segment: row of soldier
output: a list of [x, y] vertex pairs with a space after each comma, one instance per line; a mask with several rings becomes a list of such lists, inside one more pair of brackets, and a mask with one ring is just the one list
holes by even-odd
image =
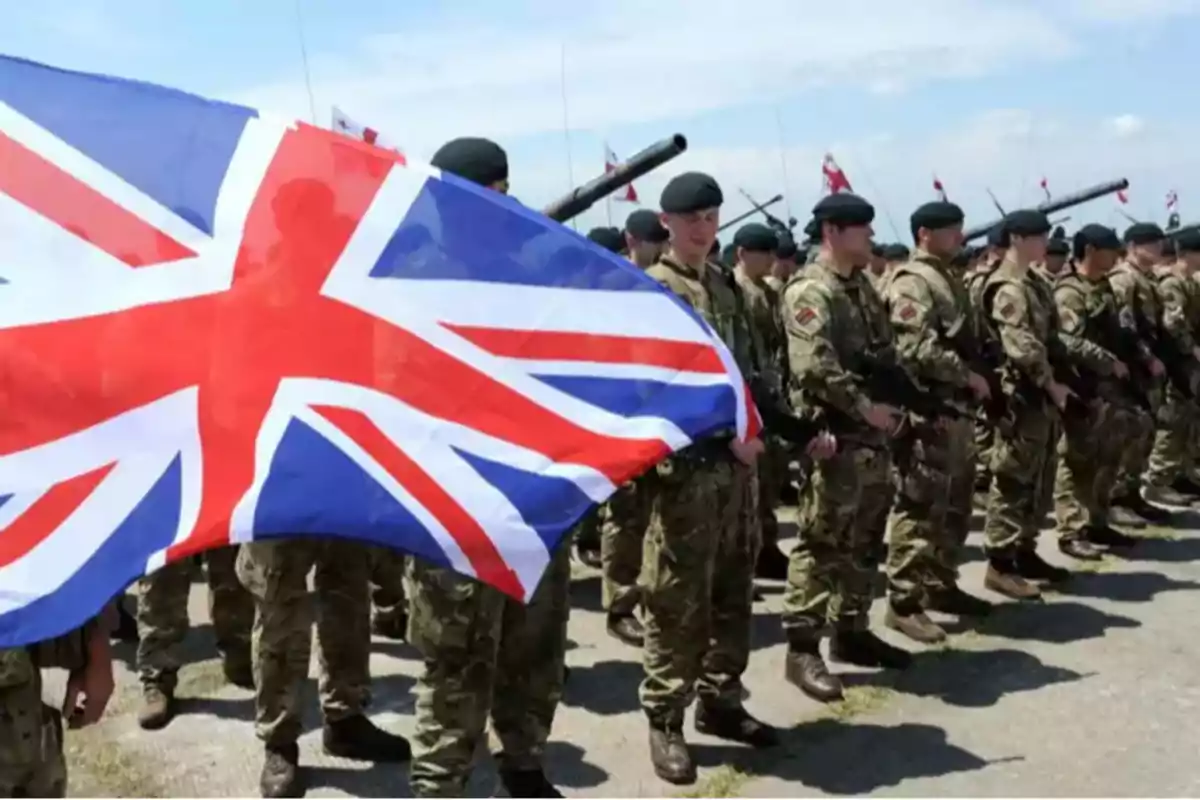
[[[800, 265], [795, 246], [760, 224], [739, 229], [726, 266], [712, 258], [723, 200], [720, 186], [709, 176], [691, 172], [672, 179], [660, 197], [661, 213], [634, 212], [623, 231], [597, 230], [591, 236], [676, 293], [713, 325], [748, 378], [766, 426], [763, 437], [744, 442], [726, 430], [696, 442], [622, 489], [575, 533], [580, 557], [601, 566], [609, 633], [642, 650], [645, 675], [639, 690], [655, 773], [675, 785], [695, 782], [696, 768], [684, 734], [684, 714], [694, 702], [696, 730], [759, 748], [778, 745], [778, 732], [744, 708], [741, 677], [748, 663], [755, 576], [785, 580], [786, 680], [821, 702], [837, 700], [844, 689], [820, 652], [826, 637], [832, 662], [903, 670], [912, 654], [882, 640], [867, 626], [875, 574], [884, 565], [888, 583], [886, 625], [921, 643], [946, 637], [928, 611], [979, 618], [992, 604], [960, 588], [958, 570], [977, 483], [986, 482], [987, 588], [1016, 600], [1030, 599], [1070, 573], [1041, 559], [1036, 548], [1041, 518], [1054, 505], [1062, 553], [1085, 560], [1136, 541], [1112, 526], [1161, 523], [1166, 512], [1142, 498], [1182, 502], [1200, 492], [1190, 460], [1195, 432], [1187, 374], [1196, 359], [1197, 286], [1190, 278], [1200, 260], [1200, 241], [1178, 240], [1179, 261], [1163, 261], [1161, 230], [1137, 225], [1120, 241], [1112, 230], [1088, 225], [1073, 238], [1070, 269], [1047, 254], [1050, 223], [1037, 211], [1011, 213], [982, 253], [962, 253], [962, 211], [950, 203], [928, 203], [911, 216], [914, 253], [890, 259], [872, 244], [873, 207], [854, 195], [831, 195], [813, 209], [814, 258]], [[255, 730], [263, 743], [262, 796], [300, 796], [306, 787], [299, 762], [300, 704], [316, 625], [324, 749], [343, 758], [410, 763], [411, 788], [419, 796], [462, 795], [476, 751], [490, 729], [501, 780], [512, 796], [559, 796], [541, 761], [565, 679], [571, 548], [560, 546], [530, 604], [523, 605], [443, 567], [335, 538], [261, 541], [206, 554], [211, 616], [229, 682], [255, 689]], [[60, 641], [21, 651], [0, 651], [0, 696], [12, 726], [53, 727], [56, 712], [41, 705], [37, 666], [74, 666], [65, 710], [72, 725], [95, 722], [113, 688], [105, 618]], [[175, 563], [143, 579], [137, 590], [138, 670], [143, 686], [142, 727], [161, 728], [174, 717], [179, 644], [188, 629], [189, 566]], [[422, 655], [413, 740], [382, 730], [369, 721], [371, 628], [379, 635], [408, 639]], [[37, 748], [0, 722], [0, 748], [6, 755], [0, 793], [60, 794], [65, 788], [60, 736], [37, 736]], [[498, 192], [508, 192], [507, 155], [490, 140], [458, 138], [437, 151], [433, 165]], [[779, 549], [775, 513], [782, 493], [799, 486], [798, 542], [787, 556]], [[308, 598], [308, 573], [314, 573], [315, 609]]]

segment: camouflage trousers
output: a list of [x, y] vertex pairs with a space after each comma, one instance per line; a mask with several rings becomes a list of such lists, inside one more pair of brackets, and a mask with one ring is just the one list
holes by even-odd
[[879, 545], [884, 535], [893, 493], [890, 480], [891, 460], [887, 451], [844, 441], [840, 453], [814, 465], [801, 497], [798, 543], [790, 555], [782, 621], [790, 641], [817, 638], [833, 628], [848, 630], [865, 628], [872, 600]]
[[[137, 650], [137, 669], [143, 685], [154, 686], [169, 692], [174, 692], [180, 663], [180, 647], [190, 627], [188, 608], [194, 566], [190, 558], [165, 566], [139, 580], [136, 612], [139, 634]], [[239, 581], [235, 569], [238, 546], [210, 550], [203, 555], [207, 569], [208, 605], [218, 649], [227, 659], [247, 661], [250, 657], [251, 632], [254, 621], [254, 600]]]
[[562, 694], [569, 604], [571, 538], [559, 544], [528, 606], [505, 596], [493, 588], [418, 559], [411, 559], [408, 569], [411, 603], [409, 640], [422, 654], [425, 668], [416, 685], [415, 727], [410, 782], [415, 795], [422, 797], [458, 797], [464, 794], [475, 752], [484, 739], [490, 719], [494, 753], [500, 769], [524, 770], [541, 768], [543, 753]]
[[639, 579], [642, 571], [644, 539], [650, 520], [656, 487], [656, 476], [653, 471], [620, 488], [600, 511], [602, 574], [602, 606], [610, 615], [623, 616], [632, 615], [641, 603], [642, 591]]
[[954, 448], [964, 449], [962, 444], [954, 439], [948, 430], [926, 426], [921, 432], [921, 440], [914, 443], [909, 454], [896, 460], [897, 491], [888, 522], [889, 538], [887, 569], [889, 600], [895, 608], [911, 613], [926, 605], [929, 592], [944, 585], [947, 579], [942, 565], [954, 562], [951, 552], [955, 550], [946, 521], [950, 497], [951, 471], [957, 460], [951, 455]]
[[1174, 481], [1189, 474], [1190, 463], [1193, 457], [1192, 446], [1198, 424], [1197, 413], [1194, 406], [1186, 399], [1171, 391], [1159, 412], [1157, 429], [1154, 434], [1152, 447], [1145, 473], [1145, 484], [1155, 488], [1169, 488]]
[[994, 432], [992, 424], [981, 411], [977, 416], [973, 427], [976, 470], [975, 479], [977, 484], [981, 487], [988, 487], [990, 483], [990, 468], [991, 450], [994, 439]]
[[41, 673], [24, 649], [0, 650], [0, 797], [66, 797], [67, 767], [64, 755], [63, 726], [61, 712], [43, 702]]
[[784, 486], [790, 479], [789, 463], [791, 456], [789, 449], [784, 443], [769, 438], [765, 451], [758, 463], [758, 481], [759, 489], [758, 506], [762, 536], [762, 548], [777, 547], [779, 538], [779, 530], [776, 512], [780, 504], [780, 497]]
[[408, 612], [407, 598], [404, 590], [406, 555], [388, 547], [378, 546], [371, 549], [370, 594], [374, 618], [380, 622], [390, 622], [405, 618]]
[[645, 640], [643, 650], [644, 677], [640, 689], [641, 705], [652, 726], [680, 728], [686, 711], [697, 696], [712, 707], [741, 707], [743, 690], [741, 679], [750, 658], [754, 567], [760, 546], [757, 478], [756, 469], [724, 460], [700, 462], [676, 458], [659, 467], [659, 485], [645, 547]]
[[974, 498], [979, 456], [975, 422], [964, 419], [952, 419], [947, 421], [947, 430], [951, 443], [951, 449], [949, 500], [944, 521], [946, 536], [942, 538], [943, 546], [937, 553], [942, 585], [947, 588], [958, 583], [963, 548], [969, 535], [974, 511]]
[[1055, 490], [1058, 468], [1060, 463], [1061, 443], [1065, 439], [1064, 426], [1061, 415], [1053, 414], [1050, 419], [1049, 447], [1046, 456], [1046, 460], [1039, 474], [1037, 495], [1038, 499], [1036, 513], [1039, 529], [1047, 516], [1053, 513], [1055, 506]]
[[1135, 411], [1115, 403], [1097, 402], [1089, 405], [1089, 415], [1081, 417], [1066, 417], [1063, 421], [1064, 434], [1059, 442], [1054, 495], [1054, 510], [1057, 532], [1064, 537], [1078, 537], [1088, 526], [1107, 527], [1114, 485], [1130, 430], [1136, 430], [1137, 420]]
[[[370, 546], [340, 538], [304, 536], [286, 539], [260, 540], [242, 545], [236, 566], [238, 577], [254, 598], [256, 612], [252, 638], [255, 687], [255, 726], [258, 737], [272, 747], [296, 742], [301, 732], [301, 698], [309, 672], [315, 616], [319, 662], [318, 687], [322, 712], [326, 723], [361, 714], [369, 698], [370, 605], [368, 584], [371, 562]], [[315, 598], [308, 593], [308, 573], [313, 572]]]
[[[1154, 414], [1138, 410], [1135, 421], [1127, 433], [1127, 437], [1123, 447], [1116, 485], [1114, 489], [1114, 497], [1123, 497], [1139, 494], [1154, 446], [1158, 415], [1161, 405], [1156, 403]], [[1152, 396], [1157, 397], [1152, 391]]]
[[1000, 556], [1035, 547], [1042, 520], [1047, 470], [1055, 425], [1051, 410], [1042, 402], [1030, 402], [1025, 398], [1016, 398], [1012, 405], [1013, 417], [1009, 425], [995, 429], [990, 465], [992, 478], [988, 496], [984, 533], [987, 553]]

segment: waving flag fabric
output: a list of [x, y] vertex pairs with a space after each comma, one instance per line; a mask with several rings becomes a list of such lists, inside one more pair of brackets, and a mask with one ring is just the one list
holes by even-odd
[[724, 429], [754, 436], [760, 423], [729, 352], [700, 318], [626, 262], [518, 203], [387, 151], [306, 124], [271, 121], [252, 110], [141, 83], [70, 72], [0, 56], [0, 278], [0, 556], [0, 647], [40, 640], [79, 625], [133, 579], [163, 564], [217, 546], [271, 537], [328, 534], [391, 545], [488, 582], [516, 598], [529, 598], [561, 536], [589, 509], [625, 481], [702, 434]]

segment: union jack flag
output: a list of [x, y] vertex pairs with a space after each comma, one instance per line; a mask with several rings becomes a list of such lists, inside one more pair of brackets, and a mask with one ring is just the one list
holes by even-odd
[[390, 152], [305, 124], [273, 121], [252, 110], [155, 86], [0, 57], [0, 315], [0, 646], [14, 646], [59, 634], [84, 622], [133, 579], [161, 565], [216, 546], [278, 536], [336, 535], [395, 547], [490, 583], [514, 597], [528, 599], [562, 534], [617, 486], [699, 437], [722, 429], [753, 437], [761, 424], [729, 351], [704, 320], [625, 261], [521, 204]]

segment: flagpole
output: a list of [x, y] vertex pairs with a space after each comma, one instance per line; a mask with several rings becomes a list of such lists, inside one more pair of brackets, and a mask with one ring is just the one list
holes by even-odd
[[861, 172], [868, 184], [873, 196], [884, 213], [885, 218], [892, 232], [896, 242], [902, 242], [903, 239], [889, 209], [885, 200], [874, 183], [864, 165], [864, 162], [858, 162], [858, 167], [855, 172]]
[[305, 84], [309, 101], [311, 117], [314, 126], [318, 125], [315, 98], [312, 84], [310, 67], [305, 37], [302, 11], [301, 6], [301, 0], [295, 0], [295, 13]]
[[[566, 153], [566, 160], [568, 176], [568, 192], [575, 190], [575, 181], [573, 175], [573, 168], [568, 106], [566, 59], [566, 48], [564, 40], [560, 48], [560, 76], [563, 122], [563, 129]], [[574, 217], [570, 222], [574, 229], [578, 230], [578, 223]]]
[[779, 144], [779, 152], [781, 163], [781, 173], [783, 180], [785, 208], [788, 220], [792, 219], [792, 210], [790, 204], [790, 184], [788, 175], [785, 142], [784, 129], [781, 116], [778, 105], [774, 106], [774, 113]]

